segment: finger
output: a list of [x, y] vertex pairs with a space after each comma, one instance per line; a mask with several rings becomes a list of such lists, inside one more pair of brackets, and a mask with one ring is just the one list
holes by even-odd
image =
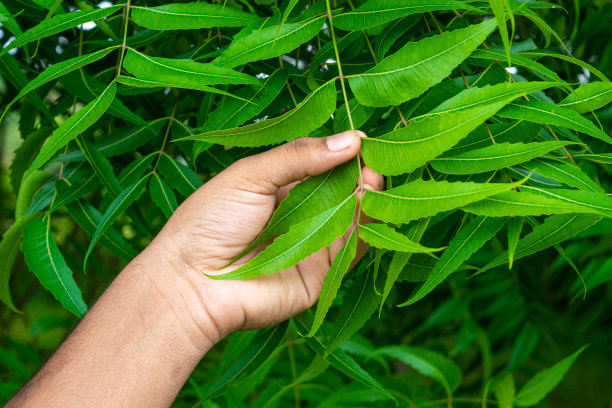
[[318, 175], [353, 158], [360, 150], [360, 137], [366, 136], [361, 131], [348, 131], [324, 138], [300, 138], [266, 152], [243, 159], [228, 168], [228, 173], [245, 183], [249, 183], [251, 188], [264, 194], [273, 194], [281, 187], [309, 176]]

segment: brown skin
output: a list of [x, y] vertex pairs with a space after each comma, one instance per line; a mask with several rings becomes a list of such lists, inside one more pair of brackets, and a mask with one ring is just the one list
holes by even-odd
[[[180, 206], [154, 241], [121, 272], [73, 332], [35, 377], [8, 403], [7, 407], [165, 407], [170, 405], [196, 365], [214, 344], [234, 331], [261, 328], [283, 321], [313, 305], [318, 298], [324, 277], [334, 257], [347, 239], [346, 235], [293, 267], [268, 276], [247, 280], [214, 280], [203, 275], [224, 273], [237, 268], [256, 255], [255, 251], [226, 269], [219, 270], [251, 243], [266, 225], [279, 201], [287, 195], [289, 188], [307, 177], [320, 174], [355, 157], [359, 153], [361, 132], [346, 132], [328, 138], [296, 140], [263, 153], [238, 161], [201, 187]], [[362, 171], [364, 189], [382, 189], [382, 177], [364, 167]], [[364, 255], [367, 246], [360, 242], [358, 258]], [[370, 221], [363, 214], [360, 221]]]

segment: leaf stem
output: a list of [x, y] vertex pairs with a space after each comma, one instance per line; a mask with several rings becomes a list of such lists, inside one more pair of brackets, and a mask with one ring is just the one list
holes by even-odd
[[116, 68], [116, 76], [120, 75], [121, 68], [125, 54], [126, 46], [127, 33], [129, 24], [129, 13], [131, 6], [131, 0], [128, 0], [124, 9], [122, 18], [123, 20], [123, 36], [121, 49], [119, 57]]
[[[340, 82], [348, 118], [350, 124], [351, 130], [355, 130], [349, 105], [344, 80], [345, 78], [342, 71], [341, 62], [333, 25], [331, 9], [329, 0], [326, 0], [327, 11], [329, 23], [329, 27], [331, 35], [338, 68]], [[356, 157], [358, 168], [358, 176], [359, 190], [363, 192], [364, 188], [361, 158], [359, 153]], [[359, 199], [358, 209], [357, 207], [358, 219], [355, 228], [359, 225], [361, 216], [361, 202]]]

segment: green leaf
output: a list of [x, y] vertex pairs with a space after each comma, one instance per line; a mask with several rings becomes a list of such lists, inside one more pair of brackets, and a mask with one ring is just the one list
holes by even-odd
[[0, 120], [4, 117], [12, 105], [30, 92], [51, 81], [77, 69], [96, 61], [100, 60], [111, 52], [118, 48], [116, 45], [115, 47], [111, 47], [89, 54], [69, 59], [52, 65], [48, 67], [19, 91], [18, 95], [9, 102], [4, 111]]
[[[359, 129], [371, 117], [375, 110], [374, 108], [362, 105], [355, 99], [351, 99], [349, 102], [349, 108], [353, 125], [355, 129]], [[351, 130], [351, 127], [346, 106], [344, 103], [335, 113], [333, 121], [333, 129], [334, 133], [339, 133], [344, 131]]]
[[462, 208], [465, 211], [480, 215], [495, 217], [536, 216], [543, 215], [572, 213], [595, 214], [600, 214], [597, 210], [578, 203], [562, 200], [533, 193], [529, 191], [506, 191], [468, 205]]
[[143, 27], [156, 30], [174, 30], [197, 29], [217, 27], [241, 27], [256, 19], [256, 15], [237, 10], [229, 6], [217, 4], [211, 4], [203, 2], [194, 2], [192, 3], [173, 3], [155, 7], [146, 7], [132, 6], [131, 11], [131, 17], [137, 24]]
[[[387, 390], [357, 363], [352, 357], [340, 350], [336, 350], [328, 353], [325, 347], [317, 337], [305, 337], [306, 343], [319, 355], [325, 359], [335, 368], [348, 376], [374, 390], [381, 392], [390, 399], [396, 400]], [[309, 329], [298, 319], [294, 319], [297, 327], [300, 332], [306, 333]]]
[[379, 305], [381, 300], [381, 296], [376, 291], [375, 281], [376, 277], [373, 269], [364, 264], [361, 264], [365, 271], [360, 271], [352, 285], [347, 290], [343, 297], [343, 303], [337, 318], [333, 323], [333, 327], [326, 347], [324, 357], [328, 356], [339, 346], [354, 335], [370, 318]]
[[368, 224], [359, 225], [359, 237], [364, 241], [374, 247], [388, 250], [413, 253], [430, 253], [442, 250], [444, 248], [429, 248], [422, 245], [411, 240], [404, 235], [398, 232], [394, 229], [384, 224], [376, 224], [372, 223]]
[[507, 118], [525, 120], [537, 123], [564, 127], [584, 133], [607, 143], [612, 144], [612, 139], [607, 134], [597, 127], [590, 121], [571, 109], [560, 107], [551, 103], [539, 101], [516, 101], [511, 103], [503, 109], [498, 112], [498, 115]]
[[431, 163], [432, 167], [437, 171], [448, 174], [453, 174], [466, 175], [491, 171], [513, 166], [517, 164], [525, 162], [567, 145], [574, 144], [573, 142], [557, 141], [549, 141], [551, 142], [527, 143], [499, 143], [483, 148], [456, 155], [447, 155], [434, 159]]
[[[588, 63], [580, 60], [574, 57], [549, 50], [534, 50], [526, 52], [522, 52], [518, 55], [524, 56], [528, 58], [537, 58], [548, 57], [560, 59], [571, 63], [581, 67], [589, 71], [599, 78], [603, 81], [608, 82], [609, 80], [603, 73]], [[563, 46], [563, 42], [560, 37], [557, 36], [557, 38]]]
[[[601, 219], [601, 217], [586, 215], [554, 215], [549, 217], [541, 224], [535, 227], [532, 232], [524, 237], [518, 243], [515, 254], [514, 259], [517, 260], [529, 255], [536, 253], [573, 237], [580, 232], [598, 223]], [[493, 268], [505, 264], [508, 260], [508, 254], [505, 252], [479, 270], [476, 274], [480, 274]]]
[[239, 254], [234, 260], [238, 259], [272, 238], [286, 232], [296, 220], [307, 220], [327, 210], [340, 204], [355, 188], [359, 172], [357, 160], [352, 160], [347, 163], [336, 167], [320, 175], [311, 177], [292, 188], [287, 196], [274, 212], [267, 226], [252, 243]]
[[[12, 55], [8, 54], [2, 55], [0, 52], [0, 72], [5, 80], [7, 80], [17, 89], [22, 89], [30, 82], [26, 76], [21, 70], [20, 64]], [[28, 100], [42, 113], [51, 120], [53, 119], [47, 107], [43, 102], [39, 95], [35, 93], [28, 94]]]
[[[140, 157], [132, 162], [122, 170], [118, 177], [120, 184], [123, 188], [138, 181], [152, 163], [154, 159], [158, 157], [158, 153], [156, 151], [145, 156]], [[160, 159], [160, 161], [164, 159]]]
[[280, 30], [275, 26], [253, 31], [249, 34], [234, 40], [224, 52], [216, 59], [212, 63], [216, 65], [232, 68], [251, 62], [273, 58], [289, 52], [310, 40], [320, 31], [325, 21], [325, 17], [321, 17], [299, 24], [285, 24]]
[[[47, 184], [52, 177], [49, 173], [42, 171], [35, 171], [24, 177], [20, 187], [15, 206], [15, 218], [18, 219], [29, 212], [34, 197], [38, 195], [49, 184]], [[37, 209], [35, 212], [40, 210]]]
[[508, 257], [509, 269], [511, 269], [513, 264], [514, 259], [514, 255], [516, 251], [517, 244], [518, 244], [523, 227], [524, 221], [523, 217], [511, 217], [508, 222], [508, 229], [507, 233], [508, 241]]
[[306, 336], [311, 337], [316, 333], [323, 321], [333, 301], [342, 282], [344, 276], [348, 271], [351, 263], [355, 257], [357, 245], [357, 234], [354, 228], [347, 242], [343, 246], [335, 257], [324, 279], [313, 323], [309, 332]]
[[325, 123], [335, 111], [336, 99], [336, 90], [334, 80], [328, 82], [310, 94], [295, 108], [280, 116], [237, 128], [207, 132], [187, 137], [179, 140], [196, 140], [227, 145], [249, 147], [276, 144], [295, 139], [307, 135]]
[[386, 175], [396, 175], [411, 172], [450, 149], [482, 123], [505, 105], [502, 101], [494, 104], [451, 113], [441, 116], [426, 117], [418, 120], [412, 121], [406, 126], [376, 138], [363, 138], [362, 143], [362, 155], [367, 166], [376, 172]]
[[607, 217], [612, 217], [612, 198], [606, 194], [596, 193], [588, 191], [578, 190], [556, 189], [552, 189], [529, 186], [524, 186], [523, 188], [535, 194], [539, 194], [548, 197], [585, 207]]
[[58, 33], [77, 26], [81, 24], [109, 16], [124, 7], [123, 5], [117, 5], [106, 8], [78, 11], [63, 14], [59, 14], [49, 19], [43, 21], [37, 25], [26, 31], [3, 49], [0, 55], [4, 54], [12, 49], [26, 44]]
[[[93, 236], [103, 218], [103, 214], [93, 207], [91, 204], [79, 200], [66, 205], [67, 210], [77, 223], [89, 236]], [[121, 233], [110, 226], [100, 237], [99, 242], [106, 248], [114, 254], [129, 262], [138, 255], [138, 251], [128, 242], [125, 239]]]
[[[512, 65], [524, 67], [534, 72], [554, 80], [567, 89], [571, 91], [571, 87], [553, 71], [538, 62], [511, 52], [510, 55], [512, 61]], [[502, 59], [505, 55], [502, 51], [491, 49], [478, 49], [471, 54], [469, 58], [476, 58], [497, 61]]]
[[99, 223], [98, 227], [93, 235], [85, 255], [83, 264], [84, 270], [87, 263], [88, 258], [99, 239], [112, 224], [118, 216], [132, 204], [144, 189], [148, 180], [148, 177], [144, 177], [139, 181], [132, 184], [119, 193], [109, 206]]
[[172, 86], [194, 89], [200, 89], [208, 91], [209, 87], [201, 88], [205, 85], [226, 84], [259, 84], [260, 81], [248, 75], [228, 68], [224, 68], [211, 64], [200, 63], [189, 59], [176, 59], [155, 57], [151, 57], [129, 49], [126, 55], [123, 64], [124, 68], [139, 79], [153, 81], [153, 82], [175, 84]]
[[387, 356], [398, 360], [411, 367], [422, 375], [432, 378], [441, 383], [445, 390], [449, 399], [460, 384], [462, 375], [458, 366], [451, 360], [440, 354], [424, 348], [403, 346], [388, 346], [377, 349], [373, 354]]
[[590, 112], [596, 110], [605, 106], [612, 102], [612, 82], [602, 81], [585, 83], [575, 90], [557, 105], [574, 110], [581, 114]]
[[495, 29], [496, 21], [491, 19], [464, 29], [459, 29], [418, 41], [409, 43], [392, 55], [386, 58], [373, 68], [363, 74], [359, 74], [349, 77], [349, 84], [354, 94], [361, 104], [368, 106], [382, 106], [397, 105], [420, 95], [429, 88], [441, 81], [450, 74], [453, 69], [469, 56], [485, 39]]
[[506, 8], [509, 12], [512, 17], [512, 12], [510, 8], [507, 0], [489, 0], [490, 5], [498, 24], [500, 34], [506, 53], [507, 62], [509, 67], [511, 66], [511, 48], [512, 38], [509, 38], [506, 20]]
[[430, 11], [445, 10], [462, 10], [472, 8], [464, 3], [459, 1], [449, 0], [432, 0], [425, 3], [420, 0], [368, 0], [356, 9], [339, 15], [334, 16], [333, 22], [335, 27], [346, 31], [357, 30], [361, 30], [383, 24], [407, 15], [425, 13]]
[[55, 186], [57, 194], [50, 209], [46, 212], [50, 214], [58, 209], [77, 200], [94, 191], [100, 187], [100, 183], [95, 173], [89, 175], [86, 179], [77, 181], [72, 183], [66, 179], [60, 179], [56, 181]]
[[30, 166], [44, 142], [51, 133], [53, 128], [47, 127], [43, 127], [29, 134], [21, 144], [15, 151], [15, 155], [10, 166], [11, 185], [13, 189], [13, 193], [17, 195], [25, 173]]
[[149, 183], [149, 191], [151, 198], [162, 211], [167, 218], [170, 218], [178, 206], [174, 193], [170, 187], [161, 179], [157, 173], [153, 173]]
[[108, 159], [104, 156], [82, 136], [80, 136], [76, 139], [77, 144], [99, 180], [100, 180], [103, 186], [108, 189], [111, 194], [115, 196], [119, 193], [121, 189], [119, 181], [115, 175], [112, 167]]
[[431, 180], [416, 180], [416, 181], [385, 191], [366, 191], [362, 200], [362, 208], [365, 213], [374, 218], [385, 222], [396, 223], [405, 223], [409, 221], [431, 216], [441, 212], [451, 210], [519, 186], [521, 182], [508, 184], [502, 183], [489, 183], [455, 182], [451, 183], [444, 181], [438, 182]]
[[511, 373], [524, 364], [535, 349], [538, 343], [539, 335], [538, 329], [531, 323], [527, 322], [522, 329], [514, 343], [512, 353], [510, 357], [506, 371]]
[[260, 84], [242, 88], [235, 92], [234, 95], [245, 100], [226, 100], [219, 104], [217, 108], [209, 114], [208, 119], [202, 128], [204, 132], [215, 130], [226, 129], [239, 126], [256, 116], [276, 98], [286, 84], [288, 77], [288, 72], [284, 70], [278, 69], [271, 74]]
[[569, 186], [588, 191], [600, 193], [604, 193], [604, 189], [600, 186], [587, 175], [578, 167], [571, 165], [554, 161], [540, 159], [536, 159], [521, 165], [521, 166], [528, 170], [529, 170], [551, 179], [556, 180]]
[[231, 387], [235, 386], [245, 377], [252, 373], [264, 363], [281, 343], [287, 331], [288, 325], [288, 320], [265, 330], [259, 331], [255, 337], [251, 340], [251, 344], [221, 376], [218, 381], [209, 388], [204, 399], [209, 399], [221, 395]]
[[24, 175], [25, 178], [30, 174], [44, 165], [55, 153], [78, 135], [86, 130], [100, 118], [108, 108], [115, 97], [116, 91], [116, 85], [113, 81], [99, 97], [91, 102], [71, 116], [56, 129], [53, 132], [50, 138], [42, 148], [29, 168]]
[[451, 98], [446, 100], [431, 111], [423, 116], [445, 115], [454, 112], [492, 104], [500, 102], [507, 103], [514, 99], [555, 86], [556, 84], [552, 82], [521, 82], [509, 83], [505, 82], [500, 84], [492, 85], [487, 85], [483, 87], [478, 87], [474, 86], [464, 90]]
[[292, 225], [288, 232], [275, 239], [273, 243], [268, 246], [248, 263], [233, 271], [220, 275], [210, 276], [216, 279], [246, 279], [275, 273], [293, 266], [310, 255], [329, 245], [338, 237], [344, 234], [352, 221], [356, 206], [356, 197], [354, 193], [338, 205], [308, 220]]
[[11, 271], [22, 240], [22, 231], [25, 225], [26, 225], [41, 214], [35, 213], [18, 218], [2, 236], [0, 243], [0, 300], [8, 307], [15, 312], [19, 312], [12, 300], [9, 286]]
[[585, 160], [588, 160], [592, 162], [604, 164], [612, 164], [612, 153], [600, 153], [598, 154], [577, 154], [572, 156], [575, 158], [581, 159]]
[[378, 60], [384, 59], [386, 54], [399, 38], [420, 21], [422, 15], [411, 15], [400, 19], [387, 26], [383, 32], [376, 38], [375, 50], [375, 54]]
[[[162, 118], [149, 122], [146, 126], [136, 125], [127, 126], [114, 129], [111, 133], [98, 140], [93, 143], [93, 147], [102, 154], [107, 157], [111, 157], [134, 151], [145, 144], [158, 135], [161, 129], [167, 120]], [[85, 160], [84, 154], [79, 149], [59, 156], [53, 160], [53, 162], [72, 161], [81, 161]]]
[[505, 218], [476, 217], [466, 226], [458, 232], [450, 242], [448, 247], [435, 265], [434, 269], [428, 277], [426, 281], [410, 299], [398, 306], [407, 306], [413, 304], [427, 295], [445, 279], [452, 273], [460, 267], [462, 263], [468, 260], [470, 256], [496, 235], [506, 222]]
[[558, 385], [577, 358], [587, 346], [584, 346], [569, 356], [565, 358], [551, 367], [538, 373], [520, 389], [513, 403], [518, 406], [531, 406], [535, 405], [541, 400], [553, 389]]
[[163, 153], [159, 158], [158, 166], [160, 173], [171, 187], [175, 188], [186, 198], [196, 191], [203, 184], [199, 177], [190, 169], [177, 161], [165, 153]]
[[51, 234], [50, 217], [34, 219], [23, 228], [23, 242], [21, 248], [29, 268], [36, 276], [40, 282], [65, 308], [79, 317], [83, 316], [88, 309], [82, 298], [81, 292], [74, 279], [71, 271], [55, 243]]
[[[81, 69], [67, 74], [60, 78], [60, 82], [66, 91], [87, 103], [95, 100], [107, 89], [107, 85], [99, 80], [89, 75]], [[107, 113], [125, 121], [143, 126], [146, 126], [147, 122], [139, 116], [131, 111], [117, 96], [111, 103], [107, 110]]]
[[166, 77], [167, 81], [162, 82], [157, 80], [151, 79], [132, 78], [132, 77], [120, 76], [116, 78], [117, 82], [124, 85], [135, 88], [158, 88], [160, 89], [169, 87], [174, 88], [189, 89], [228, 96], [233, 98], [240, 99], [232, 94], [210, 86], [202, 85], [196, 81], [185, 80], [185, 78], [170, 78]]
[[493, 389], [495, 396], [497, 400], [497, 404], [499, 408], [513, 408], [513, 401], [515, 397], [516, 390], [515, 389], [515, 384], [513, 375], [510, 373], [505, 376]]

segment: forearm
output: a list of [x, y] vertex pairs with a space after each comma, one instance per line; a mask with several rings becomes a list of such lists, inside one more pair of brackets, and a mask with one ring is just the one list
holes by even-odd
[[123, 270], [60, 348], [23, 390], [9, 403], [7, 407], [65, 407], [70, 406], [155, 407], [169, 406], [198, 362], [219, 338], [216, 328], [207, 316], [201, 300], [185, 279], [181, 279], [181, 266], [165, 261], [151, 247]]

